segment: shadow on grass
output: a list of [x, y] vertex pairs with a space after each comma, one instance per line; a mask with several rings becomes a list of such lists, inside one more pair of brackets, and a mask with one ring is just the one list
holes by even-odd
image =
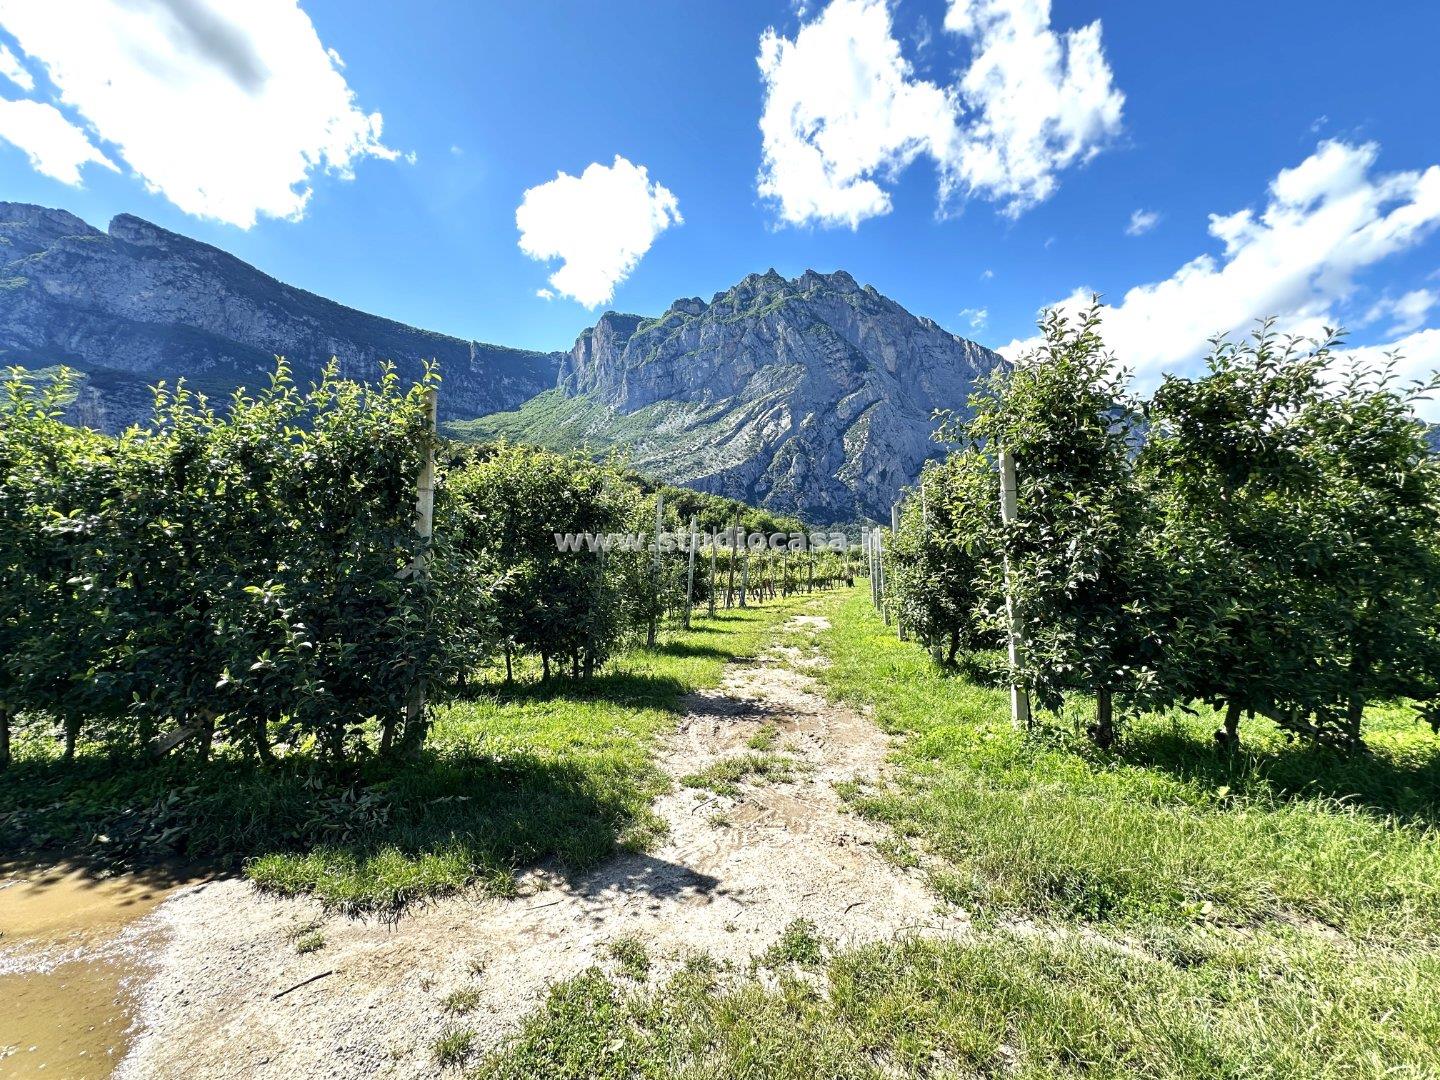
[[1275, 746], [1244, 746], [1237, 753], [1227, 753], [1185, 731], [1133, 729], [1126, 736], [1121, 754], [1125, 762], [1164, 770], [1183, 779], [1216, 788], [1226, 785], [1238, 792], [1263, 789], [1282, 799], [1327, 798], [1425, 825], [1440, 825], [1440, 751], [1411, 761], [1397, 760], [1382, 752], [1351, 752], [1299, 742]]
[[542, 702], [585, 702], [603, 700], [623, 706], [676, 711], [678, 701], [688, 688], [679, 678], [616, 670], [598, 674], [588, 679], [556, 674], [546, 681], [518, 679], [508, 684], [501, 681], [475, 683], [454, 695], [457, 701], [490, 701], [500, 704], [530, 704]]
[[396, 911], [412, 900], [452, 892], [476, 882], [497, 892], [507, 891], [515, 868], [551, 859], [566, 873], [585, 871], [649, 828], [649, 791], [641, 778], [618, 779], [609, 771], [523, 753], [500, 758], [463, 746], [431, 749], [411, 763], [376, 762], [342, 773], [297, 760], [266, 770], [240, 759], [147, 761], [84, 756], [68, 767], [57, 761], [20, 761], [7, 772], [0, 802], [0, 859], [41, 860], [78, 856], [100, 873], [177, 858], [218, 871], [244, 867], [257, 884], [285, 894], [311, 892], [330, 905], [352, 911]]

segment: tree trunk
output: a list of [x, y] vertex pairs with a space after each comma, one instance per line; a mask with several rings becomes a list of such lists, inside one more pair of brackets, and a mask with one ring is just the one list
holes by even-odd
[[1098, 748], [1108, 750], [1113, 746], [1115, 739], [1113, 721], [1113, 705], [1112, 694], [1109, 688], [1101, 688], [1096, 691], [1096, 719], [1090, 733], [1092, 740]]
[[201, 716], [198, 748], [200, 762], [207, 762], [210, 758], [212, 752], [215, 729], [215, 716], [212, 712]]
[[572, 679], [578, 680], [580, 675], [580, 656], [578, 652], [572, 656]]
[[1347, 701], [1345, 734], [1348, 742], [1357, 746], [1361, 743], [1361, 731], [1365, 700], [1360, 694], [1352, 694]]
[[549, 653], [542, 651], [541, 655], [542, 661], [542, 682], [548, 682], [550, 678], [550, 666]]
[[951, 666], [955, 666], [959, 645], [959, 631], [958, 627], [952, 626], [950, 629], [949, 645], [947, 657], [947, 665]]
[[[259, 760], [264, 766], [270, 766], [274, 764], [275, 758], [271, 748], [268, 730], [268, 718], [262, 716], [255, 719], [253, 735]], [[388, 725], [382, 740], [390, 735], [390, 729]]]
[[505, 681], [507, 685], [513, 683], [513, 671], [512, 652], [511, 648], [508, 644], [505, 649], [505, 664], [506, 674]]
[[64, 725], [64, 743], [63, 762], [67, 765], [72, 764], [75, 756], [77, 740], [81, 725], [81, 721], [75, 717], [66, 717]]
[[1233, 751], [1239, 748], [1238, 727], [1241, 719], [1242, 707], [1238, 701], [1232, 700], [1227, 703], [1223, 729], [1215, 731], [1215, 739], [1222, 749]]
[[11, 760], [11, 714], [8, 707], [0, 706], [0, 770], [7, 768]]

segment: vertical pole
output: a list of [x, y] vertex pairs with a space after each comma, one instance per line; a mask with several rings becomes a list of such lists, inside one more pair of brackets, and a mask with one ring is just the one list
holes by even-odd
[[688, 560], [686, 604], [684, 626], [686, 630], [690, 630], [693, 605], [693, 594], [695, 570], [695, 549], [697, 534], [697, 519], [693, 514], [690, 523], [688, 542]]
[[[411, 572], [418, 580], [428, 577], [430, 562], [430, 551], [434, 528], [434, 492], [436, 468], [435, 453], [435, 434], [437, 426], [438, 392], [434, 389], [426, 390], [426, 457], [418, 476], [416, 485], [415, 530], [421, 546], [412, 564]], [[418, 750], [424, 739], [424, 718], [427, 692], [425, 676], [420, 674], [412, 687], [405, 709], [405, 740], [408, 750]]]
[[661, 598], [661, 533], [663, 529], [663, 493], [656, 491], [656, 515], [655, 554], [653, 566], [653, 582], [655, 593], [655, 607], [648, 626], [647, 645], [652, 647], [656, 644], [657, 628]]
[[[892, 539], [898, 534], [900, 513], [900, 504], [895, 502], [892, 506], [891, 515], [891, 533]], [[895, 618], [897, 629], [897, 639], [904, 642], [909, 639], [899, 611], [897, 610]]]
[[749, 585], [749, 553], [748, 536], [743, 547], [743, 560], [741, 566], [741, 574], [742, 580], [739, 595], [739, 606], [744, 609], [747, 605], [747, 596]]
[[733, 605], [733, 596], [735, 579], [736, 563], [738, 559], [738, 547], [740, 530], [741, 512], [738, 507], [735, 514], [735, 522], [731, 534], [730, 553], [726, 600], [725, 606], [728, 611]]
[[886, 602], [886, 586], [884, 556], [886, 546], [882, 528], [875, 532], [878, 591], [880, 608], [884, 625], [890, 626], [890, 616], [888, 606]]
[[863, 537], [872, 602], [872, 606], [878, 611], [879, 606], [878, 591], [878, 584], [875, 570], [874, 551], [874, 531], [867, 528], [864, 532]]
[[712, 620], [716, 614], [716, 562], [717, 558], [716, 545], [716, 536], [713, 528], [710, 533], [710, 559], [708, 615]]
[[[1012, 722], [1017, 728], [1028, 729], [1031, 723], [1030, 703], [1028, 695], [1017, 675], [1022, 649], [1021, 631], [1016, 624], [1016, 613], [1014, 607], [1010, 562], [1006, 555], [1003, 568], [1006, 591], [1006, 610], [1008, 659], [1011, 672], [1011, 704]], [[1001, 517], [1004, 524], [1009, 525], [1017, 519], [1017, 479], [1013, 454], [1002, 447], [999, 451]]]

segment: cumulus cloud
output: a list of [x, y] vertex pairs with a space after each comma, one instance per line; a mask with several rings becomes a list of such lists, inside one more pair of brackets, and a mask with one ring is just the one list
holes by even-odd
[[323, 46], [309, 17], [294, 0], [250, 0], [241, 8], [211, 0], [0, 0], [0, 22], [32, 60], [43, 66], [59, 94], [59, 104], [75, 112], [128, 163], [145, 184], [188, 213], [249, 228], [260, 215], [297, 220], [305, 212], [315, 174], [327, 172], [350, 178], [355, 162], [366, 157], [393, 159], [398, 155], [381, 142], [382, 116], [362, 111], [342, 74], [338, 55]]
[[1150, 231], [1158, 224], [1161, 215], [1155, 211], [1138, 209], [1133, 211], [1125, 231], [1126, 235], [1134, 237], [1142, 235]]
[[[1314, 335], [1324, 326], [1342, 324], [1343, 307], [1356, 291], [1356, 274], [1424, 240], [1440, 222], [1440, 165], [1417, 171], [1374, 173], [1378, 145], [1325, 141], [1299, 165], [1283, 170], [1272, 180], [1264, 207], [1210, 215], [1210, 230], [1222, 251], [1197, 255], [1164, 280], [1136, 286], [1103, 312], [1105, 338], [1123, 363], [1135, 370], [1142, 384], [1152, 384], [1165, 370], [1177, 370], [1203, 355], [1209, 337], [1248, 329], [1259, 316], [1276, 315], [1282, 331]], [[1080, 289], [1055, 306], [1071, 310], [1088, 302], [1090, 289]], [[1012, 358], [1034, 346], [1034, 339], [1013, 342], [1001, 351]]]
[[555, 292], [570, 297], [590, 308], [610, 301], [617, 285], [628, 276], [662, 231], [683, 222], [674, 193], [649, 178], [647, 169], [617, 155], [611, 167], [592, 162], [578, 178], [560, 171], [554, 179], [527, 190], [516, 213], [520, 250], [535, 260], [561, 259], [561, 266], [548, 279]]
[[28, 93], [35, 89], [35, 81], [33, 76], [6, 45], [0, 42], [0, 75], [12, 82], [22, 90]]
[[928, 82], [915, 80], [892, 32], [887, 0], [833, 0], [815, 20], [803, 26], [792, 42], [769, 28], [762, 37], [758, 61], [766, 92], [761, 122], [763, 162], [759, 180], [759, 194], [775, 200], [781, 217], [787, 222], [858, 225], [861, 220], [889, 212], [890, 196], [876, 179], [890, 177], [932, 146], [947, 145], [954, 137], [956, 103], [951, 94]]
[[1424, 322], [1430, 311], [1440, 303], [1440, 293], [1429, 289], [1415, 289], [1396, 298], [1385, 297], [1373, 304], [1363, 319], [1363, 323], [1368, 324], [1387, 319], [1394, 320], [1386, 333], [1393, 335], [1406, 335], [1419, 328]]
[[535, 297], [548, 301], [553, 299], [555, 295], [553, 291], [547, 288], [541, 288], [535, 290]]
[[969, 48], [968, 61], [957, 83], [945, 87], [917, 77], [894, 35], [888, 0], [833, 0], [790, 39], [770, 28], [761, 37], [758, 62], [766, 96], [760, 121], [763, 157], [757, 187], [789, 224], [850, 225], [891, 210], [890, 183], [919, 156], [929, 156], [938, 167], [942, 208], [955, 195], [983, 197], [1000, 203], [1003, 212], [1014, 217], [1054, 193], [1057, 171], [1089, 158], [1119, 129], [1123, 102], [1101, 48], [1099, 22], [1058, 35], [1050, 26], [1050, 0], [951, 0], [944, 27]]
[[78, 186], [82, 183], [81, 166], [93, 162], [117, 172], [117, 167], [93, 144], [84, 132], [69, 121], [59, 110], [48, 104], [26, 100], [0, 100], [0, 139], [14, 145], [26, 153], [33, 168], [44, 175], [64, 183]]
[[1004, 213], [1013, 217], [1050, 196], [1057, 185], [1056, 172], [1093, 156], [1120, 127], [1124, 95], [1114, 87], [1112, 73], [1102, 52], [1100, 21], [1058, 35], [1050, 27], [1050, 0], [951, 0], [944, 27], [972, 41], [973, 59], [960, 81], [960, 94], [969, 114], [958, 141], [940, 159], [944, 172], [971, 192], [1002, 202]]
[[964, 308], [959, 313], [960, 317], [968, 319], [969, 325], [972, 329], [982, 329], [988, 324], [988, 308], [981, 307], [979, 308]]

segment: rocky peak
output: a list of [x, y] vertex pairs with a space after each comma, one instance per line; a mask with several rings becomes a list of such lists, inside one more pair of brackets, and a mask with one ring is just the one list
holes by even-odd
[[0, 265], [6, 265], [45, 250], [62, 239], [74, 236], [101, 236], [100, 232], [69, 212], [25, 203], [0, 202]]
[[[608, 313], [581, 335], [560, 369], [559, 390], [624, 415], [654, 409], [658, 414], [736, 418], [718, 445], [697, 445], [678, 455], [669, 444], [653, 464], [672, 480], [804, 514], [817, 521], [849, 521], [863, 514], [883, 518], [889, 502], [939, 448], [930, 438], [934, 409], [964, 409], [976, 379], [1000, 362], [996, 354], [919, 317], [842, 270], [827, 274], [811, 270], [791, 280], [773, 270], [749, 275], [705, 304], [698, 298], [679, 298], [654, 320]], [[703, 437], [700, 429], [687, 420], [673, 421]]]

